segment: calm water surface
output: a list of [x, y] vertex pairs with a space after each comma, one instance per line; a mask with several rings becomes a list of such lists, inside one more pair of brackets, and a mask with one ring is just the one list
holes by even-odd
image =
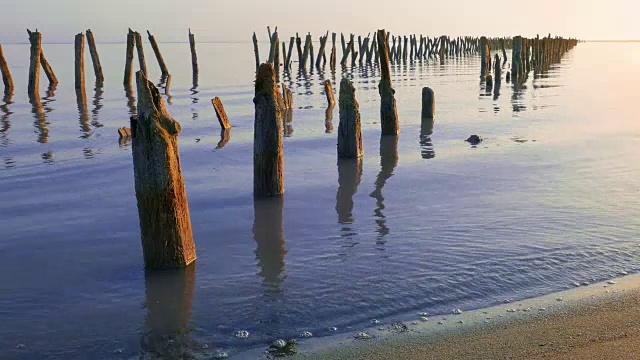
[[[47, 93], [47, 77], [41, 76], [42, 109], [29, 103], [27, 95], [28, 45], [3, 46], [16, 83], [16, 94], [0, 105], [0, 358], [59, 358], [212, 357], [219, 349], [233, 354], [307, 331], [323, 337], [334, 326], [341, 332], [359, 332], [377, 318], [382, 324], [417, 319], [417, 313], [448, 314], [453, 308], [473, 309], [570, 288], [574, 282], [600, 281], [617, 273], [640, 271], [640, 164], [637, 160], [640, 132], [637, 85], [640, 81], [640, 44], [580, 44], [546, 74], [531, 74], [522, 90], [503, 83], [499, 95], [488, 94], [479, 80], [480, 56], [392, 66], [402, 135], [396, 138], [379, 138], [379, 71], [370, 67], [349, 68], [334, 75], [323, 70], [281, 75], [292, 90], [296, 107], [284, 141], [286, 194], [281, 201], [252, 199], [253, 82], [254, 60], [251, 44], [198, 44], [201, 71], [197, 87], [193, 87], [188, 44], [160, 44], [173, 79], [167, 108], [181, 124], [180, 150], [198, 254], [197, 265], [184, 272], [144, 273], [129, 143], [118, 143], [117, 127], [127, 126], [132, 107], [122, 87], [124, 44], [98, 45], [107, 82], [95, 88], [88, 50], [86, 56], [88, 108], [78, 110], [73, 87], [73, 44], [42, 46], [61, 83], [53, 93]], [[336, 162], [337, 109], [333, 110], [333, 122], [327, 122], [322, 80], [332, 79], [336, 93], [341, 76], [352, 77], [363, 118], [364, 162]], [[436, 93], [437, 115], [433, 134], [420, 128], [421, 87], [430, 85]], [[220, 96], [234, 126], [225, 145], [209, 99]], [[147, 62], [151, 78], [159, 79], [160, 71], [148, 45]], [[462, 141], [474, 133], [487, 138], [477, 149]], [[246, 341], [233, 337], [236, 330], [250, 331]]]

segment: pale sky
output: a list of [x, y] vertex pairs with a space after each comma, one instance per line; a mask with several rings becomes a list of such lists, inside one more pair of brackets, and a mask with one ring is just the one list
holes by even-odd
[[501, 0], [486, 1], [478, 0], [449, 0], [439, 1], [417, 0], [324, 0], [313, 2], [302, 0], [265, 1], [259, 0], [39, 0], [0, 0], [0, 43], [26, 42], [26, 27], [42, 31], [44, 42], [73, 42], [73, 35], [91, 27], [98, 42], [123, 42], [129, 27], [139, 31], [150, 30], [159, 41], [187, 41], [187, 30], [190, 26], [199, 41], [249, 41], [254, 30], [261, 40], [266, 40], [266, 25], [279, 26], [281, 36], [288, 37], [297, 31], [301, 33], [311, 32], [315, 39], [327, 30], [338, 32], [364, 34], [382, 27], [396, 34], [457, 35], [511, 36], [516, 35], [533, 36], [537, 33], [577, 37], [584, 40], [603, 39], [640, 39], [640, 0], [537, 0], [533, 1]]

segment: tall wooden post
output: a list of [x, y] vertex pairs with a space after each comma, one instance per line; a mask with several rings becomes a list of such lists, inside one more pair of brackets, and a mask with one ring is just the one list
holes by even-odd
[[360, 158], [363, 154], [361, 131], [361, 123], [359, 109], [359, 105], [355, 97], [355, 88], [349, 79], [343, 78], [340, 85], [339, 104], [339, 115], [340, 119], [339, 123], [337, 148], [338, 158]]
[[132, 71], [133, 67], [134, 49], [136, 40], [133, 30], [129, 29], [127, 36], [126, 59], [125, 64], [124, 79], [123, 83], [126, 89], [132, 90]]
[[522, 76], [522, 67], [523, 69], [522, 60], [522, 36], [516, 36], [513, 38], [512, 53], [512, 72], [511, 70], [512, 79], [514, 84], [518, 84], [518, 83]]
[[255, 31], [253, 34], [252, 40], [253, 39], [254, 52], [256, 64], [256, 73], [258, 69], [260, 64], [259, 50], [258, 46], [258, 42], [257, 37]]
[[480, 78], [484, 80], [486, 76], [490, 74], [490, 68], [491, 58], [489, 44], [487, 37], [482, 36], [480, 39], [481, 62], [481, 74]]
[[74, 47], [75, 51], [75, 87], [78, 104], [80, 106], [85, 107], [87, 103], [86, 97], [85, 84], [84, 59], [84, 33], [76, 34]]
[[193, 75], [194, 79], [196, 79], [199, 73], [198, 63], [196, 51], [195, 35], [191, 33], [190, 28], [189, 30], [189, 40], [191, 53], [192, 61], [192, 65]]
[[282, 142], [283, 132], [283, 112], [278, 101], [279, 90], [275, 80], [275, 73], [272, 65], [268, 63], [260, 64], [256, 79], [254, 103], [255, 107], [254, 138], [254, 196], [260, 197], [267, 196], [277, 196], [284, 193], [283, 152]]
[[329, 60], [331, 70], [334, 71], [335, 71], [336, 61], [336, 33], [332, 33], [332, 48], [330, 58], [330, 62]]
[[92, 32], [89, 28], [86, 32], [86, 36], [87, 40], [94, 70], [96, 81], [100, 83], [104, 82], [104, 76], [96, 46], [94, 37]]
[[328, 105], [328, 107], [332, 107], [335, 106], [335, 102], [332, 85], [330, 80], [325, 80], [324, 85], [325, 94], [327, 99]]
[[29, 70], [28, 93], [31, 98], [39, 98], [39, 77], [41, 62], [40, 64], [41, 48], [41, 34], [37, 31], [29, 33], [30, 43], [30, 63]]
[[5, 96], [9, 96], [13, 93], [14, 89], [14, 85], [12, 77], [1, 46], [0, 44], [0, 71], [2, 75], [4, 86], [4, 92]]
[[156, 41], [154, 36], [147, 30], [148, 38], [153, 50], [161, 70], [161, 75], [164, 76], [168, 76], [169, 72], [163, 58], [158, 45]]
[[428, 87], [424, 87], [422, 90], [422, 108], [421, 119], [434, 119], [435, 115], [435, 98], [434, 91]]
[[140, 33], [136, 31], [137, 32], [134, 32], [135, 41], [138, 57], [140, 69], [145, 75], [146, 78], [148, 75], [144, 53], [143, 45], [142, 40]]
[[[52, 68], [46, 58], [42, 49], [42, 47], [40, 47], [40, 63], [44, 72], [48, 79], [50, 84], [50, 88], [55, 88], [55, 87], [58, 83], [57, 77], [55, 75]], [[30, 39], [32, 32], [28, 29], [27, 29]]]
[[132, 146], [136, 197], [137, 199], [145, 268], [184, 268], [196, 260], [196, 252], [192, 234], [192, 229], [183, 177], [180, 165], [180, 157], [178, 149], [178, 135], [181, 130], [180, 124], [174, 120], [165, 107], [164, 101], [157, 88], [146, 77], [142, 71], [137, 71], [136, 77], [138, 96], [138, 117], [132, 119]]
[[378, 44], [378, 49], [380, 56], [381, 80], [379, 86], [379, 93], [381, 97], [381, 106], [380, 110], [382, 135], [398, 135], [400, 131], [398, 120], [395, 96], [395, 91], [392, 86], [389, 61], [389, 54], [387, 50], [387, 38], [384, 30], [378, 30], [378, 34], [377, 38]]

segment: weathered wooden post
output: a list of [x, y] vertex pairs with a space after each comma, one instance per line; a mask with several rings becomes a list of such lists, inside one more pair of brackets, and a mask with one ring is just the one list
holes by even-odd
[[494, 69], [494, 73], [495, 81], [496, 85], [499, 85], [501, 80], [501, 69], [500, 58], [497, 53], [496, 55], [495, 53]]
[[428, 87], [424, 87], [422, 90], [422, 108], [421, 119], [433, 119], [435, 116], [435, 98], [434, 91]]
[[165, 76], [169, 75], [169, 72], [167, 68], [157, 43], [154, 36], [147, 30], [148, 38], [153, 50], [161, 70], [161, 76]]
[[353, 43], [352, 42], [348, 42], [350, 43], [346, 46], [346, 50], [343, 52], [343, 56], [341, 62], [341, 66], [346, 66], [347, 64], [348, 57], [350, 52], [353, 47]]
[[[292, 57], [292, 52], [295, 41], [295, 37], [291, 37], [290, 39], [288, 51], [286, 59], [285, 69], [291, 69]], [[258, 66], [259, 68], [259, 63]]]
[[485, 36], [482, 36], [480, 39], [481, 62], [481, 78], [483, 81], [490, 72], [491, 55], [490, 54], [489, 42]]
[[130, 28], [127, 35], [126, 59], [125, 63], [125, 67], [124, 82], [125, 89], [132, 91], [132, 76], [133, 62], [135, 42], [136, 42], [135, 37], [133, 32]]
[[41, 41], [41, 34], [37, 31], [29, 33], [30, 43], [30, 63], [29, 70], [28, 93], [30, 98], [39, 98], [39, 75], [40, 71]]
[[380, 110], [381, 118], [381, 125], [382, 135], [398, 135], [400, 131], [398, 120], [395, 96], [395, 91], [392, 86], [389, 61], [389, 54], [387, 50], [387, 40], [385, 30], [378, 30], [378, 48], [380, 56], [381, 80], [379, 86], [379, 93], [381, 97], [381, 106]]
[[180, 124], [174, 120], [165, 107], [163, 99], [158, 90], [146, 77], [142, 71], [137, 71], [136, 78], [138, 97], [138, 117], [132, 119], [132, 146], [136, 197], [137, 199], [145, 268], [184, 268], [196, 260], [196, 252], [193, 240], [191, 222], [178, 149], [178, 135], [181, 130]]
[[192, 63], [192, 68], [194, 80], [197, 79], [199, 72], [196, 50], [195, 35], [189, 30], [189, 40], [191, 53]]
[[266, 63], [260, 65], [256, 78], [254, 103], [255, 107], [254, 138], [254, 196], [260, 197], [265, 196], [277, 196], [284, 193], [283, 154], [282, 140], [283, 134], [283, 111], [277, 101], [279, 91], [276, 83], [274, 70], [272, 64]]
[[293, 96], [291, 91], [283, 82], [282, 87], [282, 95], [284, 102], [284, 109], [291, 110], [293, 109], [294, 105], [293, 100]]
[[320, 46], [318, 54], [315, 65], [318, 68], [320, 68], [321, 63], [323, 55], [325, 54], [325, 49], [328, 38], [329, 32], [327, 31], [325, 35], [326, 36], [321, 37], [320, 42]]
[[335, 102], [332, 85], [330, 80], [325, 80], [324, 85], [324, 89], [328, 104], [329, 108], [335, 106]]
[[338, 139], [337, 148], [338, 158], [359, 158], [363, 156], [363, 151], [361, 133], [361, 123], [358, 103], [355, 97], [355, 88], [349, 79], [343, 78], [340, 85], [339, 104], [339, 114], [340, 118], [338, 132]]
[[216, 97], [211, 100], [217, 117], [220, 125], [222, 129], [227, 129], [231, 128], [228, 118], [223, 105], [219, 97]]
[[142, 40], [140, 33], [136, 31], [137, 32], [134, 32], [135, 41], [138, 57], [140, 69], [145, 75], [146, 78], [148, 75], [144, 53], [143, 45]]
[[74, 47], [75, 51], [75, 87], [78, 104], [79, 108], [81, 105], [85, 107], [87, 103], [86, 97], [85, 84], [84, 61], [84, 33], [80, 33], [75, 36], [75, 43]]
[[12, 77], [1, 46], [0, 44], [0, 71], [2, 75], [4, 86], [4, 93], [6, 97], [10, 96], [14, 90], [14, 85]]
[[522, 62], [522, 36], [516, 36], [513, 38], [512, 53], [512, 66], [511, 73], [514, 84], [518, 84], [522, 76], [522, 71], [523, 67]]
[[501, 39], [500, 44], [503, 55], [503, 67], [507, 62], [507, 55], [505, 47], [505, 38]]
[[94, 37], [92, 32], [89, 28], [86, 32], [86, 36], [92, 60], [94, 71], [96, 77], [96, 81], [101, 83], [104, 82], [104, 76], [96, 46]]
[[329, 60], [331, 70], [335, 72], [336, 60], [336, 38], [337, 34], [336, 33], [332, 33], [332, 48], [330, 58], [330, 62]]
[[253, 39], [254, 52], [256, 63], [256, 73], [258, 69], [260, 64], [259, 54], [258, 43], [257, 37], [255, 31], [253, 34], [252, 40]]
[[[40, 63], [44, 72], [48, 79], [50, 84], [50, 88], [55, 88], [55, 87], [58, 83], [57, 77], [55, 75], [52, 68], [46, 58], [42, 49], [42, 47], [40, 47]], [[28, 28], [27, 31], [31, 39], [32, 32]]]

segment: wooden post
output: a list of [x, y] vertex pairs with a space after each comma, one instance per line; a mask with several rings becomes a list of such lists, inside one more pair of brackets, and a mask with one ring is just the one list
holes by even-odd
[[301, 39], [298, 35], [298, 33], [296, 33], [296, 46], [298, 58], [299, 63], [301, 62], [302, 58], [302, 54]]
[[30, 63], [29, 70], [28, 93], [30, 98], [39, 98], [39, 77], [41, 62], [40, 64], [41, 50], [41, 34], [37, 31], [30, 33]]
[[330, 57], [330, 67], [332, 71], [335, 71], [336, 61], [336, 38], [337, 34], [336, 33], [332, 33], [332, 49]]
[[325, 94], [327, 99], [328, 104], [329, 108], [335, 106], [335, 102], [332, 85], [330, 80], [325, 80], [324, 85]]
[[180, 124], [174, 120], [165, 107], [163, 98], [159, 94], [158, 90], [146, 77], [142, 71], [137, 71], [136, 76], [138, 99], [138, 119], [132, 118], [132, 146], [135, 186], [145, 267], [154, 269], [171, 268], [185, 268], [196, 260], [196, 252], [192, 234], [192, 229], [183, 177], [180, 165], [180, 157], [178, 147], [178, 135], [181, 130]]
[[[50, 88], [55, 88], [55, 87], [58, 83], [57, 77], [55, 75], [52, 68], [48, 62], [41, 47], [40, 48], [40, 63], [48, 79], [50, 84]], [[32, 32], [28, 28], [27, 31], [31, 39]]]
[[133, 62], [135, 42], [136, 42], [135, 37], [133, 32], [130, 28], [127, 37], [126, 58], [125, 67], [125, 71], [124, 80], [123, 84], [125, 85], [125, 89], [129, 89], [132, 90], [132, 76]]
[[216, 97], [211, 100], [213, 106], [220, 125], [222, 129], [227, 129], [231, 128], [228, 118], [223, 105], [219, 97]]
[[136, 39], [136, 46], [137, 50], [140, 69], [145, 75], [146, 78], [148, 75], [144, 53], [143, 45], [141, 36], [139, 32], [134, 32], [134, 35]]
[[522, 43], [522, 36], [516, 36], [513, 38], [512, 53], [512, 63], [511, 76], [514, 84], [518, 84], [518, 83], [522, 76], [522, 55], [521, 51]]
[[325, 49], [328, 38], [329, 33], [327, 31], [326, 35], [320, 39], [320, 46], [318, 54], [315, 65], [318, 68], [320, 68], [322, 57], [325, 53]]
[[80, 33], [75, 36], [75, 46], [74, 44], [75, 52], [75, 86], [76, 94], [79, 106], [87, 104], [86, 98], [85, 83], [84, 60], [84, 33]]
[[13, 81], [8, 65], [4, 56], [3, 51], [0, 44], [0, 71], [2, 75], [4, 86], [4, 93], [7, 98], [13, 93], [14, 89], [14, 85]]
[[256, 73], [258, 69], [260, 64], [259, 51], [258, 46], [258, 42], [257, 37], [255, 31], [253, 34], [252, 40], [253, 38], [254, 52], [256, 64]]
[[363, 154], [361, 131], [361, 123], [359, 109], [359, 105], [355, 97], [355, 88], [349, 79], [343, 78], [340, 85], [339, 104], [339, 116], [338, 141], [337, 148], [338, 158], [360, 158]]
[[507, 63], [507, 59], [508, 59], [505, 47], [505, 40], [503, 39], [501, 39], [500, 44], [503, 55], [503, 66]]
[[346, 46], [346, 50], [343, 53], [343, 57], [341, 61], [341, 66], [346, 66], [347, 64], [348, 57], [350, 52], [353, 47], [353, 43], [351, 42]]
[[104, 82], [104, 76], [96, 46], [94, 37], [92, 32], [89, 28], [86, 32], [86, 36], [92, 60], [96, 81], [100, 83]]
[[283, 82], [282, 87], [282, 95], [284, 102], [284, 109], [291, 110], [293, 109], [294, 105], [293, 100], [293, 96], [291, 91]]
[[195, 35], [191, 33], [190, 28], [189, 31], [189, 40], [191, 53], [192, 61], [192, 68], [194, 80], [196, 79], [199, 73], [198, 63], [196, 51]]
[[311, 36], [309, 33], [306, 37], [305, 42], [303, 54], [299, 64], [301, 68], [306, 68], [307, 59], [308, 59], [311, 46]]
[[484, 80], [490, 72], [490, 68], [491, 58], [489, 44], [487, 38], [483, 36], [480, 39], [481, 62], [481, 73], [480, 77]]
[[165, 76], [169, 75], [169, 72], [164, 61], [161, 53], [157, 43], [154, 36], [147, 30], [148, 38], [158, 62], [159, 66], [161, 70], [161, 76]]
[[284, 193], [283, 154], [282, 142], [283, 132], [283, 111], [277, 101], [279, 91], [276, 83], [274, 70], [272, 64], [266, 63], [260, 65], [256, 78], [254, 103], [255, 107], [254, 138], [254, 196], [260, 197], [265, 196], [277, 196]]
[[276, 76], [276, 81], [278, 82], [281, 80], [279, 79], [280, 73], [280, 65], [279, 38], [278, 34], [277, 29], [273, 32], [273, 45], [272, 43], [274, 54], [273, 61], [274, 69]]
[[379, 86], [379, 93], [381, 97], [381, 106], [380, 110], [382, 135], [398, 135], [400, 131], [398, 120], [396, 102], [390, 74], [389, 55], [387, 48], [387, 40], [385, 30], [378, 30], [378, 48], [380, 56], [381, 80]]
[[[291, 37], [290, 39], [288, 52], [287, 55], [286, 60], [285, 69], [291, 69], [292, 57], [292, 52], [295, 41], [295, 37]], [[259, 63], [258, 66], [259, 68]]]
[[496, 84], [499, 84], [501, 79], [501, 69], [500, 58], [497, 53], [496, 55], [495, 53], [494, 70], [494, 75]]
[[434, 119], [435, 115], [435, 98], [434, 91], [428, 87], [424, 87], [422, 90], [422, 108], [421, 119]]

